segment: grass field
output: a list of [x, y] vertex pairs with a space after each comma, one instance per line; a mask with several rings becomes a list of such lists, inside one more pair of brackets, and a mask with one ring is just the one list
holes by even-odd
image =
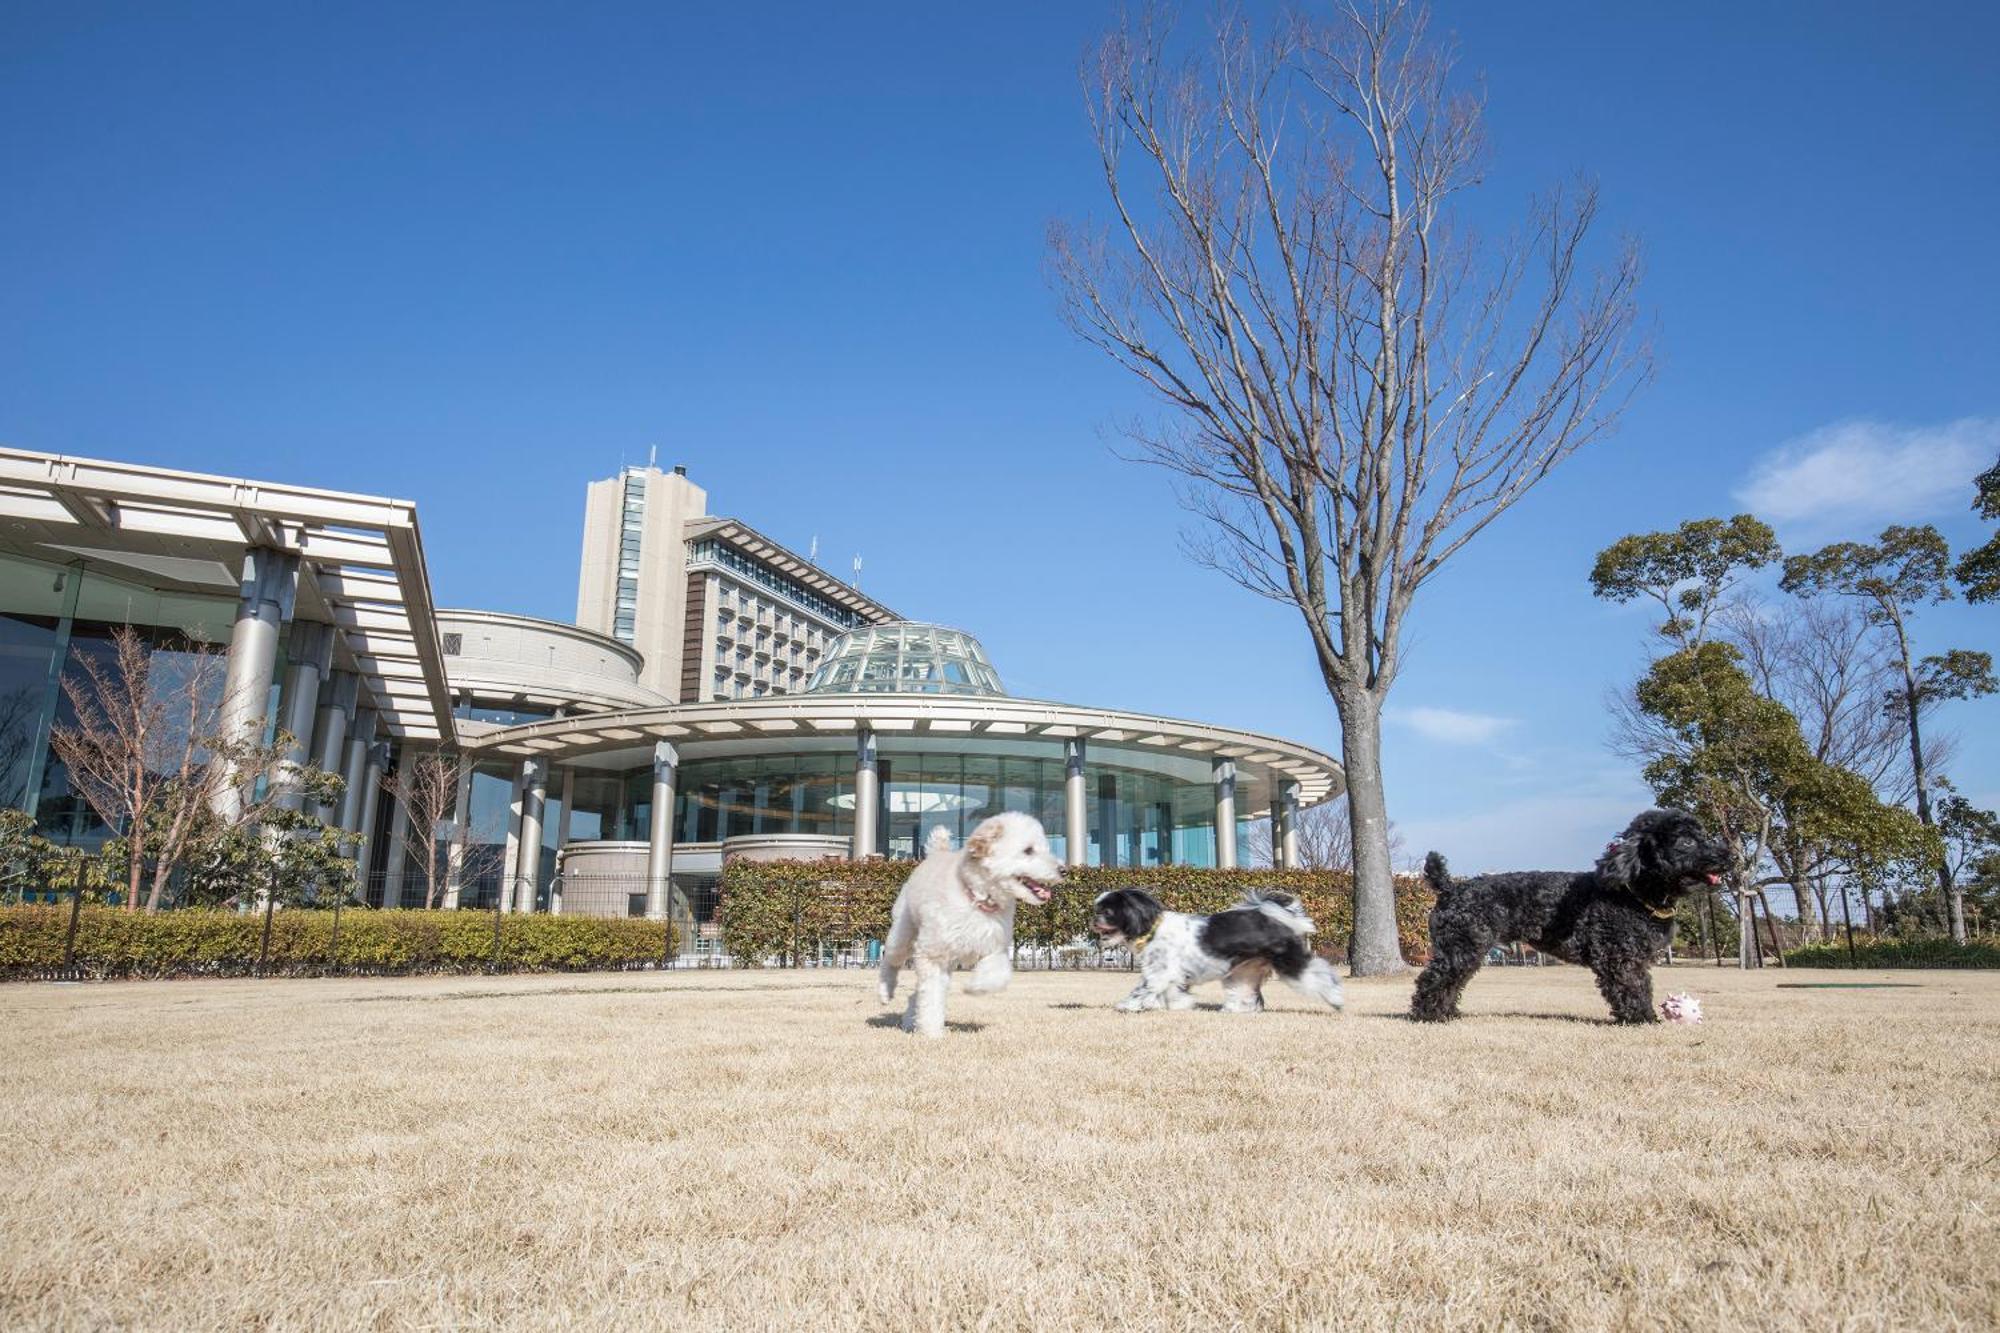
[[[943, 1327], [1990, 1328], [2000, 1319], [2000, 975], [1725, 971], [1682, 967], [1657, 976], [1703, 997], [1710, 1020], [1700, 1028], [1613, 1029], [1580, 969], [1489, 971], [1471, 986], [1466, 1022], [1430, 1029], [1401, 1020], [1409, 983], [1351, 983], [1348, 1015], [1312, 1012], [1277, 987], [1266, 1015], [1111, 1013], [1123, 974], [1023, 975], [1000, 997], [953, 997], [953, 1034], [928, 1045], [886, 1027], [866, 973], [838, 972], [17, 986], [1, 989], [0, 1327]], [[1895, 989], [1788, 988], [1850, 979], [1913, 984]]]

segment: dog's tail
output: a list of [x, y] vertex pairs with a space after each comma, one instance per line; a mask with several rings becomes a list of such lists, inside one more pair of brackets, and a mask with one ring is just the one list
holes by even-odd
[[1327, 960], [1313, 955], [1296, 976], [1287, 976], [1281, 970], [1280, 977], [1302, 994], [1321, 1001], [1336, 1010], [1344, 1009], [1344, 998], [1337, 971]]
[[943, 824], [934, 826], [926, 841], [925, 847], [926, 855], [952, 851], [952, 837], [950, 832]]
[[1423, 877], [1435, 896], [1442, 897], [1454, 886], [1445, 859], [1440, 852], [1432, 851], [1426, 855], [1423, 870]]
[[1242, 901], [1244, 907], [1256, 910], [1301, 936], [1310, 935], [1316, 931], [1316, 925], [1306, 914], [1298, 899], [1290, 894], [1276, 891], [1252, 889], [1245, 892]]

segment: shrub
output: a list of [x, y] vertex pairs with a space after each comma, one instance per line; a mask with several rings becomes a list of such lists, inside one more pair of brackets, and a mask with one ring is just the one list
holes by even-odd
[[1946, 937], [1907, 939], [1885, 938], [1857, 939], [1852, 960], [1844, 940], [1806, 946], [1785, 952], [1786, 965], [1809, 968], [1843, 968], [2000, 969], [2000, 936], [1974, 938], [1961, 947]]
[[[318, 976], [333, 971], [378, 975], [483, 972], [494, 966], [493, 915], [481, 912], [348, 910], [340, 913], [337, 944], [332, 911], [291, 909], [272, 914], [268, 975]], [[263, 914], [193, 909], [150, 915], [90, 906], [81, 912], [76, 949], [77, 971], [92, 978], [146, 978], [254, 975], [262, 948]], [[500, 970], [549, 971], [624, 969], [658, 965], [664, 949], [679, 949], [666, 924], [649, 920], [509, 915], [501, 917]], [[70, 909], [65, 905], [0, 908], [0, 980], [51, 977], [61, 972]]]
[[[757, 965], [770, 958], [791, 965], [826, 952], [882, 940], [887, 934], [894, 897], [912, 868], [908, 862], [839, 860], [754, 862], [738, 859], [725, 865], [721, 888], [723, 947], [743, 965]], [[1318, 927], [1317, 944], [1329, 957], [1344, 958], [1352, 926], [1352, 878], [1333, 872], [1254, 870], [1225, 871], [1176, 866], [1151, 868], [1071, 867], [1051, 904], [1019, 907], [1015, 917], [1016, 946], [1058, 946], [1088, 937], [1092, 903], [1100, 893], [1120, 887], [1146, 887], [1174, 911], [1211, 912], [1228, 907], [1250, 888], [1282, 890], [1298, 896]], [[1428, 916], [1433, 900], [1420, 879], [1406, 876], [1397, 882], [1397, 915], [1405, 956], [1417, 961], [1428, 955]]]

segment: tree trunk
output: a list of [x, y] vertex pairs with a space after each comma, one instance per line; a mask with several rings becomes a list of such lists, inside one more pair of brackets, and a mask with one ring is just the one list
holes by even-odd
[[[1918, 818], [1927, 829], [1936, 827], [1930, 800], [1927, 765], [1921, 740], [1919, 713], [1921, 698], [1920, 684], [1911, 662], [1909, 646], [1901, 620], [1897, 619], [1895, 625], [1904, 681], [1904, 704], [1908, 719], [1913, 781]], [[1954, 943], [1965, 944], [1961, 903], [1951, 869], [1941, 857], [1936, 866], [1941, 903], [1941, 915], [1948, 915], [1947, 927]]]
[[155, 865], [155, 870], [145, 909], [148, 914], [157, 913], [172, 871], [172, 863], [160, 863]]
[[1811, 888], [1803, 871], [1795, 869], [1788, 878], [1788, 883], [1793, 893], [1804, 942], [1815, 942], [1823, 938]]
[[1739, 967], [1745, 971], [1762, 965], [1754, 933], [1754, 900], [1749, 892], [1739, 890]]
[[1380, 751], [1380, 700], [1363, 688], [1343, 687], [1332, 692], [1342, 728], [1342, 745], [1353, 854], [1354, 890], [1353, 936], [1350, 951], [1350, 971], [1353, 976], [1395, 975], [1408, 970], [1400, 949]]
[[1704, 892], [1701, 908], [1697, 915], [1699, 952], [1704, 959], [1713, 955], [1712, 936], [1712, 929], [1709, 917], [1712, 892]]
[[127, 911], [136, 912], [139, 907], [139, 895], [143, 874], [143, 838], [135, 820], [134, 831], [131, 838], [128, 866], [128, 889], [124, 906]]

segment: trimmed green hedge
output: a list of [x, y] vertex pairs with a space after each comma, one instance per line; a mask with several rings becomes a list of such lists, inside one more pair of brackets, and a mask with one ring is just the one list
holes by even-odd
[[1878, 939], [1857, 940], [1852, 961], [1844, 940], [1807, 946], [1785, 952], [1786, 965], [1809, 968], [1952, 969], [2000, 969], [2000, 937], [1973, 938], [1961, 947], [1945, 937], [1914, 939]]
[[[494, 968], [494, 916], [487, 912], [346, 910], [340, 913], [337, 950], [331, 910], [282, 909], [272, 915], [268, 975], [478, 973]], [[81, 914], [76, 951], [78, 973], [97, 979], [255, 975], [265, 926], [263, 914], [191, 909], [149, 915], [104, 907], [86, 907]], [[551, 971], [627, 969], [658, 965], [669, 944], [667, 923], [636, 919], [603, 919], [512, 914], [501, 917], [499, 971]], [[0, 979], [47, 978], [61, 974], [69, 907], [25, 906], [0, 909]]]
[[[772, 958], [790, 964], [886, 936], [893, 900], [911, 869], [909, 862], [839, 860], [753, 862], [739, 859], [725, 865], [720, 889], [723, 947], [745, 966]], [[1319, 929], [1315, 939], [1322, 953], [1343, 959], [1353, 923], [1351, 877], [1330, 872], [1253, 870], [1225, 871], [1185, 867], [1139, 868], [1071, 867], [1050, 905], [1018, 907], [1015, 918], [1016, 945], [1040, 946], [1063, 945], [1087, 936], [1093, 900], [1114, 887], [1143, 887], [1156, 894], [1172, 910], [1209, 913], [1233, 905], [1250, 887], [1281, 890], [1298, 895]], [[1405, 956], [1415, 961], [1428, 956], [1428, 918], [1434, 899], [1418, 877], [1401, 877], [1397, 883], [1397, 920]]]

